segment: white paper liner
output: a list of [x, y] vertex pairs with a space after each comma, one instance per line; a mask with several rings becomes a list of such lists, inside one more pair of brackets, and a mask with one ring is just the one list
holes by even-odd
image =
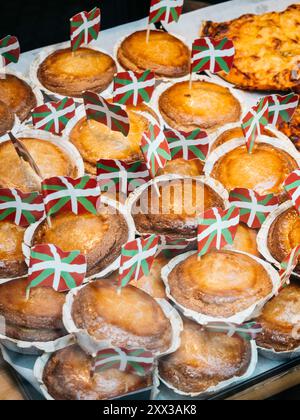
[[[287, 201], [280, 206], [269, 215], [263, 224], [257, 235], [257, 243], [258, 249], [261, 255], [269, 262], [276, 266], [276, 268], [281, 269], [281, 263], [274, 258], [271, 253], [268, 247], [268, 243], [269, 233], [273, 223], [274, 223], [277, 218], [288, 210], [294, 207], [292, 201]], [[299, 274], [293, 271], [293, 275], [300, 278]]]
[[[31, 64], [29, 74], [33, 84], [37, 86], [40, 90], [50, 97], [53, 100], [59, 101], [65, 98], [65, 96], [51, 91], [44, 86], [43, 86], [38, 77], [38, 71], [40, 66], [47, 57], [56, 51], [70, 47], [70, 42], [66, 42], [61, 44], [44, 48], [42, 52], [39, 53]], [[93, 44], [83, 45], [82, 47], [92, 49], [103, 53], [109, 56], [113, 59], [113, 58], [108, 52], [103, 49], [98, 47]], [[102, 96], [106, 97], [106, 95], [111, 95], [113, 90], [113, 83], [111, 83], [110, 86], [101, 93]], [[82, 98], [73, 97], [75, 103], [80, 104], [84, 103]]]
[[169, 276], [175, 267], [193, 255], [197, 254], [197, 251], [193, 251], [181, 255], [171, 260], [168, 265], [163, 268], [161, 276], [166, 288], [166, 293], [169, 300], [173, 302], [181, 313], [186, 317], [204, 326], [210, 323], [231, 323], [240, 325], [247, 321], [257, 317], [260, 315], [262, 309], [265, 305], [278, 291], [280, 287], [280, 278], [278, 273], [272, 266], [272, 265], [250, 254], [239, 251], [232, 251], [238, 254], [245, 255], [260, 264], [266, 271], [269, 275], [273, 285], [273, 291], [265, 297], [259, 300], [248, 308], [243, 311], [239, 312], [232, 316], [227, 318], [223, 317], [215, 317], [206, 315], [187, 308], [177, 302], [175, 298], [172, 296], [168, 280]]
[[[87, 353], [93, 356], [98, 353], [99, 349], [113, 346], [111, 340], [98, 340], [93, 337], [85, 330], [77, 328], [72, 317], [72, 308], [74, 300], [76, 296], [82, 288], [87, 286], [82, 286], [78, 288], [71, 290], [67, 296], [65, 304], [63, 308], [63, 320], [66, 330], [71, 334], [75, 336], [80, 347]], [[165, 315], [170, 321], [172, 330], [172, 342], [169, 349], [165, 352], [154, 355], [158, 357], [164, 356], [175, 352], [180, 347], [180, 337], [183, 330], [183, 322], [178, 312], [169, 302], [164, 299], [155, 299], [163, 311]]]
[[258, 346], [258, 351], [260, 355], [267, 359], [277, 361], [292, 360], [296, 358], [300, 357], [300, 347], [297, 348], [291, 351], [279, 352], [277, 352], [273, 349], [268, 349]]

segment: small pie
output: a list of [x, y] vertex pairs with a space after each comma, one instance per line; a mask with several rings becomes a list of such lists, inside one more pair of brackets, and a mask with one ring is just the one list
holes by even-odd
[[8, 132], [11, 131], [14, 125], [15, 121], [15, 117], [13, 113], [10, 109], [4, 102], [0, 101], [0, 137], [4, 135]]
[[134, 33], [125, 39], [121, 44], [118, 50], [117, 57], [119, 62], [124, 69], [138, 72], [142, 72], [146, 70], [150, 70], [155, 73], [157, 77], [179, 78], [188, 74], [190, 69], [190, 50], [182, 41], [170, 34], [162, 31], [151, 31], [148, 44], [147, 41], [147, 31], [143, 30]]
[[238, 229], [232, 246], [227, 246], [227, 249], [230, 249], [247, 253], [253, 255], [260, 258], [260, 254], [257, 247], [257, 231], [248, 227], [248, 226], [242, 223], [238, 226]]
[[189, 132], [199, 128], [212, 131], [217, 129], [226, 124], [240, 121], [242, 111], [240, 102], [235, 98], [228, 88], [210, 82], [198, 80], [194, 82], [191, 90], [188, 81], [176, 83], [163, 92], [159, 99], [159, 109], [164, 119], [169, 126], [178, 130]]
[[151, 374], [145, 377], [141, 377], [130, 373], [122, 372], [115, 368], [111, 368], [102, 372], [96, 372], [92, 375], [93, 362], [92, 358], [83, 352], [78, 346], [74, 345], [52, 354], [43, 372], [43, 380], [46, 386], [48, 393], [56, 400], [108, 400], [112, 399], [143, 390], [152, 386], [152, 381]]
[[[211, 148], [211, 152], [217, 148], [230, 141], [234, 140], [238, 140], [245, 137], [242, 128], [240, 127], [234, 127], [236, 128], [229, 129], [225, 131], [217, 137]], [[264, 134], [270, 137], [275, 137], [275, 135], [270, 131], [264, 128], [263, 133]]]
[[117, 70], [115, 62], [109, 55], [91, 48], [81, 48], [74, 52], [69, 48], [56, 51], [50, 55], [43, 61], [38, 70], [38, 78], [43, 86], [52, 92], [66, 96], [77, 97], [81, 97], [84, 91], [92, 91], [97, 93], [101, 93], [110, 85]]
[[26, 274], [28, 269], [25, 262], [22, 250], [22, 245], [24, 236], [25, 228], [18, 226], [13, 223], [6, 221], [1, 221], [0, 224], [0, 278], [10, 278], [21, 277]]
[[204, 163], [199, 159], [190, 160], [188, 161], [182, 158], [177, 158], [179, 159], [175, 159], [168, 161], [164, 169], [160, 169], [157, 175], [159, 176], [164, 175], [168, 175], [172, 174], [184, 176], [195, 177], [203, 175]]

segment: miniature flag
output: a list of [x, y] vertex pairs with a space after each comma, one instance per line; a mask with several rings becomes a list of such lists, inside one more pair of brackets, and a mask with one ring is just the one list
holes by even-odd
[[199, 73], [207, 70], [214, 74], [223, 71], [229, 73], [233, 65], [235, 53], [234, 45], [232, 41], [226, 38], [217, 41], [211, 38], [200, 38], [195, 40], [192, 47], [192, 56], [191, 67], [192, 73]]
[[285, 189], [289, 195], [291, 199], [299, 214], [300, 214], [300, 170], [296, 170], [291, 174], [289, 176], [286, 180], [284, 186]]
[[137, 282], [139, 280], [144, 276], [150, 275], [151, 268], [154, 261], [155, 256], [157, 252], [159, 239], [156, 235], [152, 235], [144, 238], [139, 238], [133, 241], [128, 243], [122, 247], [121, 258], [121, 263], [119, 273], [119, 286], [122, 288], [126, 286], [133, 280]]
[[232, 245], [234, 241], [240, 221], [239, 209], [232, 206], [229, 210], [225, 210], [214, 208], [203, 213], [198, 222], [198, 249], [199, 257], [201, 257], [213, 249], [221, 250], [223, 248], [228, 245]]
[[96, 7], [90, 12], [85, 11], [80, 13], [76, 15], [70, 19], [71, 25], [71, 43], [72, 51], [75, 51], [79, 49], [81, 45], [87, 45], [93, 40], [97, 40], [100, 31], [101, 17], [101, 13], [100, 9]]
[[260, 229], [262, 225], [265, 221], [269, 214], [278, 208], [279, 204], [279, 199], [272, 194], [261, 196], [257, 193], [249, 189], [237, 188], [230, 192], [229, 200], [232, 206], [239, 208], [240, 212], [240, 221], [248, 225], [248, 227], [255, 229]]
[[128, 136], [130, 129], [130, 124], [128, 115], [126, 111], [116, 104], [112, 104], [107, 101], [96, 93], [90, 92], [85, 92], [83, 95], [87, 117], [88, 120], [94, 120], [105, 125], [113, 131], [117, 131], [121, 132], [124, 136]]
[[272, 126], [276, 127], [283, 123], [289, 123], [292, 119], [295, 112], [298, 107], [299, 103], [299, 96], [293, 93], [284, 96], [276, 95], [277, 94], [272, 95], [267, 98], [269, 103], [269, 122]]
[[61, 292], [65, 292], [82, 285], [84, 281], [87, 269], [86, 257], [78, 251], [68, 252], [64, 252], [53, 244], [36, 245], [31, 249], [28, 276], [30, 283], [27, 289], [27, 297], [29, 297], [29, 293], [32, 288], [41, 287], [52, 288], [56, 291]]
[[129, 105], [136, 106], [144, 102], [148, 103], [151, 99], [154, 91], [156, 79], [154, 74], [149, 70], [147, 70], [142, 74], [131, 71], [123, 72], [117, 74], [114, 79], [114, 103], [118, 103], [124, 105]]
[[268, 126], [269, 120], [269, 103], [267, 98], [264, 98], [259, 101], [258, 105], [254, 106], [243, 119], [242, 126], [243, 131], [245, 136], [247, 146], [249, 153], [252, 153], [255, 143], [257, 139], [262, 134], [264, 127]]
[[126, 195], [133, 191], [140, 186], [146, 183], [151, 179], [149, 172], [145, 163], [140, 161], [132, 163], [128, 163], [116, 160], [105, 160], [103, 159], [97, 162], [97, 179], [102, 191], [105, 192], [111, 191], [121, 192]]
[[42, 192], [47, 216], [50, 216], [60, 211], [70, 211], [77, 215], [87, 213], [91, 213], [97, 215], [97, 206], [101, 193], [101, 191], [96, 179], [92, 178], [89, 176], [85, 176], [76, 180], [68, 177], [54, 177], [43, 181], [42, 186]]
[[96, 357], [93, 362], [92, 373], [100, 373], [110, 369], [117, 369], [123, 372], [134, 374], [140, 376], [146, 376], [153, 370], [154, 364], [154, 355], [150, 352], [143, 349], [132, 349], [116, 348], [115, 347], [101, 350], [98, 352]]
[[69, 98], [65, 98], [61, 101], [57, 102], [49, 102], [41, 106], [35, 108], [32, 112], [33, 125], [34, 125], [36, 129], [41, 129], [54, 134], [60, 135], [66, 126], [69, 121], [75, 116], [75, 103], [73, 99]]
[[159, 126], [150, 124], [148, 132], [145, 132], [142, 137], [141, 145], [141, 149], [145, 159], [148, 168], [153, 179], [155, 177], [159, 169], [164, 169], [167, 163], [171, 158], [170, 148], [163, 132]]
[[8, 134], [17, 154], [18, 154], [19, 158], [22, 159], [29, 164], [32, 169], [38, 176], [38, 177], [42, 179], [42, 175], [38, 167], [28, 150], [25, 146], [23, 142], [18, 139], [10, 132]]
[[229, 337], [233, 337], [236, 333], [237, 334], [247, 341], [251, 341], [256, 339], [258, 335], [262, 333], [262, 326], [254, 322], [251, 322], [240, 325], [229, 323], [212, 323], [208, 324], [205, 328], [209, 331], [216, 332], [222, 332], [227, 333]]
[[184, 0], [151, 0], [150, 12], [149, 19], [149, 24], [153, 24], [157, 22], [162, 22], [167, 23], [178, 22], [182, 13], [183, 8]]
[[3, 67], [11, 63], [16, 63], [19, 61], [20, 53], [20, 45], [18, 39], [14, 36], [9, 35], [4, 38], [0, 40], [0, 56], [2, 60], [3, 64]]
[[157, 253], [158, 256], [161, 252], [164, 256], [168, 258], [172, 258], [180, 254], [184, 253], [191, 244], [196, 241], [184, 239], [175, 239], [168, 236], [161, 235], [160, 239], [159, 247]]
[[165, 130], [164, 133], [169, 145], [170, 150], [172, 159], [177, 159], [182, 158], [186, 160], [200, 159], [201, 161], [205, 161], [208, 155], [209, 149], [209, 144], [210, 140], [206, 132], [199, 129], [197, 129], [192, 132], [187, 133], [185, 132], [174, 130]]
[[295, 247], [289, 255], [281, 264], [281, 269], [279, 273], [281, 280], [281, 288], [284, 288], [286, 284], [287, 285], [290, 284], [290, 278], [293, 273], [299, 262], [300, 250], [300, 245], [296, 247]]
[[44, 216], [45, 210], [42, 195], [36, 192], [30, 193], [27, 194], [15, 189], [0, 189], [0, 221], [9, 221], [14, 223], [19, 226], [26, 227], [40, 220]]

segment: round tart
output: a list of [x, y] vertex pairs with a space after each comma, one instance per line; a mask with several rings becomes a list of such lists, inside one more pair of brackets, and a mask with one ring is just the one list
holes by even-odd
[[18, 78], [16, 75], [6, 74], [4, 78], [0, 77], [0, 96], [1, 100], [7, 105], [12, 113], [17, 115], [21, 122], [27, 119], [30, 115], [31, 110], [37, 106], [37, 101], [33, 91], [31, 87], [24, 81]]
[[250, 367], [252, 355], [251, 344], [237, 335], [230, 337], [226, 333], [210, 332], [205, 330], [197, 324], [185, 319], [183, 332], [181, 336], [181, 346], [176, 352], [168, 356], [162, 358], [159, 362], [159, 374], [162, 380], [168, 385], [182, 393], [187, 394], [200, 394], [226, 381], [245, 375]]
[[9, 131], [11, 131], [14, 125], [15, 121], [15, 117], [13, 113], [10, 109], [4, 102], [0, 101], [0, 137], [4, 135]]
[[184, 176], [194, 177], [203, 175], [204, 164], [205, 163], [198, 159], [188, 161], [179, 157], [178, 159], [174, 159], [170, 161], [168, 161], [164, 169], [160, 170], [159, 169], [158, 176], [172, 174]]
[[62, 320], [62, 308], [65, 301], [65, 295], [57, 292], [50, 288], [35, 288], [31, 289], [29, 299], [26, 298], [26, 290], [30, 283], [27, 278], [20, 279], [11, 281], [0, 286], [0, 315], [4, 317], [6, 322], [5, 326], [6, 330], [5, 335], [10, 338], [28, 342], [47, 342], [54, 341], [66, 335]]
[[[239, 125], [239, 127], [234, 127], [222, 132], [217, 138], [212, 145], [210, 150], [211, 152], [217, 148], [230, 141], [234, 140], [238, 140], [245, 137], [242, 129]], [[275, 134], [269, 130], [264, 128], [263, 133], [264, 134], [270, 137], [275, 137]]]
[[202, 80], [193, 81], [193, 87], [190, 89], [189, 81], [185, 81], [174, 84], [162, 93], [159, 99], [159, 109], [163, 118], [169, 126], [178, 130], [189, 132], [199, 128], [209, 130], [215, 130], [224, 125], [230, 123], [238, 122], [241, 117], [241, 105], [228, 88], [209, 82]]
[[253, 255], [260, 258], [260, 254], [257, 247], [257, 231], [248, 227], [248, 226], [242, 223], [238, 226], [238, 229], [232, 246], [227, 246], [227, 249], [230, 249], [247, 253]]
[[109, 55], [91, 48], [81, 48], [74, 52], [69, 48], [56, 51], [50, 55], [43, 61], [38, 70], [38, 78], [42, 85], [50, 91], [61, 95], [75, 97], [81, 97], [84, 91], [92, 91], [97, 93], [101, 93], [110, 85], [117, 70], [115, 62]]
[[188, 74], [190, 69], [190, 50], [182, 41], [168, 33], [161, 31], [151, 31], [148, 44], [146, 41], [147, 31], [138, 31], [126, 38], [121, 44], [118, 50], [117, 55], [118, 61], [124, 69], [138, 72], [142, 72], [149, 69], [159, 77], [180, 78]]
[[187, 309], [206, 316], [216, 318], [229, 318], [250, 308], [262, 300], [267, 298], [273, 291], [273, 283], [270, 275], [262, 265], [256, 260], [247, 255], [232, 251], [223, 250], [221, 251], [213, 251], [205, 255], [199, 260], [197, 254], [193, 254], [186, 259], [175, 266], [168, 276], [168, 281], [171, 296], [178, 304]]
[[259, 317], [257, 321], [262, 327], [262, 333], [257, 338], [257, 344], [261, 347], [274, 350], [276, 352], [281, 352], [292, 351], [300, 347], [299, 327], [300, 318], [300, 286], [297, 284], [291, 284], [285, 288], [265, 306], [260, 317]]
[[13, 223], [5, 221], [1, 221], [0, 224], [0, 279], [8, 278], [12, 278], [24, 276], [27, 272], [28, 269], [25, 262], [22, 250], [22, 245], [24, 236], [25, 228], [18, 226]]
[[[71, 159], [69, 155], [56, 145], [48, 141], [35, 138], [20, 138], [38, 166], [44, 179], [50, 178], [56, 176], [68, 176], [76, 179], [78, 174], [78, 170], [75, 164]], [[9, 141], [0, 144], [0, 158], [1, 162], [0, 169], [0, 188], [17, 188], [24, 192], [28, 192], [35, 191], [40, 189], [40, 180], [26, 161], [22, 164], [11, 142]]]
[[128, 373], [112, 368], [102, 372], [96, 372], [92, 375], [93, 362], [92, 358], [82, 351], [78, 346], [74, 345], [52, 354], [43, 371], [43, 381], [50, 396], [56, 400], [107, 400], [112, 399], [143, 390], [152, 386], [152, 380], [151, 375], [143, 377]]
[[85, 330], [92, 339], [99, 341], [109, 341], [115, 346], [123, 348], [143, 348], [156, 353], [164, 353], [170, 348], [172, 341], [172, 329], [170, 321], [165, 315], [160, 306], [150, 295], [133, 286], [128, 286], [122, 289], [121, 294], [116, 284], [108, 279], [95, 281], [89, 284], [78, 292], [74, 299], [71, 311], [73, 320], [77, 328], [81, 330]]

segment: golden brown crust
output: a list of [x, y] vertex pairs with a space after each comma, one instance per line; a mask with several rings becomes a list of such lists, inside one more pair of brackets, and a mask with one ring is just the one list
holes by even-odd
[[195, 177], [203, 175], [204, 163], [200, 159], [190, 160], [188, 161], [181, 158], [177, 158], [179, 159], [175, 159], [168, 161], [164, 169], [160, 170], [157, 174], [157, 176], [174, 174], [184, 176]]
[[117, 70], [114, 60], [109, 56], [99, 51], [88, 48], [81, 48], [74, 53], [69, 48], [56, 51], [47, 57], [40, 66], [38, 72], [38, 77], [42, 85], [52, 92], [67, 96], [76, 97], [81, 97], [84, 91], [92, 91], [97, 93], [101, 93], [110, 85]]
[[[242, 129], [241, 127], [237, 127], [228, 130], [222, 133], [216, 140], [213, 144], [210, 150], [211, 152], [213, 151], [227, 142], [234, 140], [238, 140], [245, 137]], [[264, 129], [262, 134], [266, 135], [269, 137], [276, 137], [272, 132], [267, 129]]]
[[22, 245], [24, 236], [25, 228], [15, 225], [14, 223], [2, 221], [0, 224], [0, 278], [8, 278], [21, 277], [25, 275], [28, 270], [24, 257], [22, 250]]
[[257, 247], [257, 231], [248, 227], [247, 225], [241, 223], [238, 227], [237, 233], [234, 240], [232, 247], [229, 246], [226, 248], [238, 251], [247, 252], [245, 253], [251, 254], [257, 257], [261, 257]]
[[4, 102], [0, 101], [0, 137], [7, 133], [8, 131], [12, 130], [15, 121], [15, 117], [13, 113], [10, 109]]
[[233, 67], [229, 74], [220, 73], [221, 77], [243, 89], [250, 90], [278, 90], [282, 91], [299, 90], [300, 84], [300, 35], [299, 31], [300, 13], [300, 4], [291, 5], [286, 11], [280, 13], [276, 12], [259, 15], [245, 15], [232, 21], [220, 23], [208, 22], [203, 26], [201, 34], [218, 39], [226, 37], [233, 40], [236, 51]]
[[296, 110], [293, 116], [293, 117], [289, 123], [283, 123], [279, 124], [277, 128], [287, 136], [289, 137], [296, 147], [299, 152], [300, 150], [300, 105]]
[[151, 31], [148, 44], [146, 41], [146, 35], [147, 31], [140, 31], [134, 33], [125, 39], [120, 46], [117, 54], [119, 63], [127, 70], [142, 72], [146, 70], [152, 70], [157, 76], [161, 76], [175, 78], [183, 77], [189, 73], [190, 61], [190, 53], [189, 49], [182, 41], [168, 33], [160, 31]]

